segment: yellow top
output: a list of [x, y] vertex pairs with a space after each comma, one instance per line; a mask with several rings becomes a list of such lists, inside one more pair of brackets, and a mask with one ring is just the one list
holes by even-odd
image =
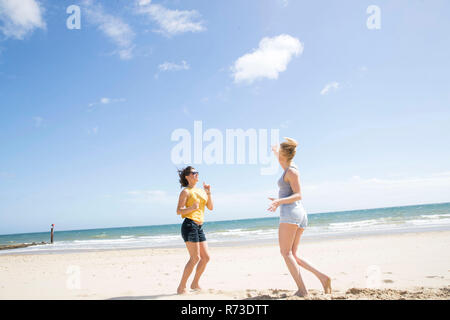
[[202, 189], [188, 187], [184, 189], [188, 191], [188, 197], [186, 203], [186, 208], [192, 206], [195, 202], [199, 202], [199, 208], [196, 210], [188, 214], [182, 216], [182, 218], [188, 218], [194, 221], [199, 225], [203, 224], [205, 207], [208, 199], [206, 192]]

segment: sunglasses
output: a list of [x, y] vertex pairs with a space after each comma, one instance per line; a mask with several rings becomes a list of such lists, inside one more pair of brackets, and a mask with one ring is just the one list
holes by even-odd
[[197, 171], [191, 171], [190, 174], [194, 175], [198, 175], [200, 173]]

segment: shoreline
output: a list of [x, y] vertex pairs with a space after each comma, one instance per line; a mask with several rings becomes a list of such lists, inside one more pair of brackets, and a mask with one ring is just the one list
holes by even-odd
[[[363, 232], [358, 231], [354, 232], [337, 233], [321, 235], [308, 235], [306, 232], [302, 238], [302, 243], [308, 243], [328, 241], [372, 237], [380, 237], [392, 235], [429, 233], [430, 232], [443, 232], [450, 231], [450, 226], [439, 226], [433, 227], [425, 226], [427, 227], [408, 228], [381, 230], [375, 230]], [[180, 244], [176, 245], [144, 247], [112, 248], [73, 249], [42, 249], [30, 251], [16, 251], [23, 248], [14, 249], [6, 249], [0, 250], [0, 256], [17, 255], [53, 255], [92, 252], [126, 251], [130, 250], [169, 249], [180, 249], [185, 247], [180, 235]], [[227, 248], [278, 245], [278, 238], [262, 239], [219, 242], [208, 242], [209, 247]], [[25, 244], [25, 247], [36, 246], [31, 244]], [[36, 243], [36, 245], [44, 245], [41, 243]]]

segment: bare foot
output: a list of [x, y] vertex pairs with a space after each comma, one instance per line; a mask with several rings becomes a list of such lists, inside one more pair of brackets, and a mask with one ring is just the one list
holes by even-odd
[[186, 288], [184, 287], [178, 287], [177, 292], [177, 294], [185, 294], [186, 292]]
[[192, 284], [190, 288], [194, 291], [202, 291], [202, 289], [198, 284], [196, 285]]
[[331, 278], [327, 276], [323, 277], [325, 278], [320, 279], [321, 282], [324, 289], [325, 294], [330, 294], [332, 293], [331, 284]]
[[308, 297], [308, 295], [309, 295], [307, 291], [302, 291], [298, 290], [294, 295], [296, 296], [303, 297]]

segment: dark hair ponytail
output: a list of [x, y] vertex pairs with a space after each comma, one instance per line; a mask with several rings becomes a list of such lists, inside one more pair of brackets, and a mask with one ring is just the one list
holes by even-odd
[[178, 169], [179, 181], [181, 185], [181, 187], [186, 187], [190, 184], [189, 183], [186, 178], [191, 172], [191, 171], [193, 168], [192, 166], [188, 166], [182, 169]]

